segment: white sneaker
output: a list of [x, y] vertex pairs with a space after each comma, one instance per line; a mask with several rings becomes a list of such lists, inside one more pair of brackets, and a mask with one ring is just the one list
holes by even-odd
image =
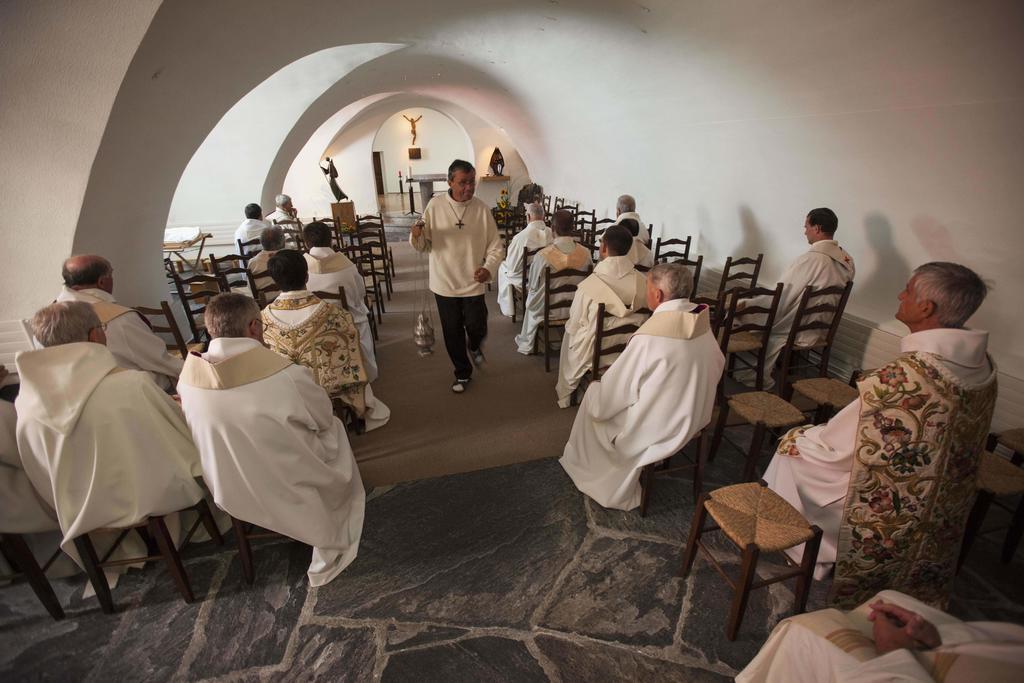
[[469, 379], [461, 380], [457, 380], [451, 385], [451, 390], [455, 393], [460, 394], [465, 392], [467, 386], [470, 380]]

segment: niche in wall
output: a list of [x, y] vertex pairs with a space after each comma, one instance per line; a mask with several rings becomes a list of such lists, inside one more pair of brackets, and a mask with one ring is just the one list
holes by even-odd
[[[449, 165], [456, 157], [472, 161], [474, 154], [468, 135], [461, 125], [442, 112], [431, 108], [411, 107], [397, 112], [384, 121], [378, 130], [373, 142], [372, 151], [381, 153], [385, 191], [391, 193], [398, 193], [398, 171], [406, 178], [411, 168], [413, 175], [446, 173]], [[416, 120], [416, 142], [413, 146], [410, 119]], [[412, 152], [415, 148], [418, 152], [418, 156]]]

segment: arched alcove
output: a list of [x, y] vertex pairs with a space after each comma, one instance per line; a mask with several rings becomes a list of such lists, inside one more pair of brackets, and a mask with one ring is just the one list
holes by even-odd
[[[474, 149], [466, 131], [459, 123], [441, 111], [427, 107], [410, 107], [392, 115], [382, 122], [375, 135], [371, 147], [372, 153], [380, 155], [383, 166], [384, 189], [386, 193], [399, 193], [398, 173], [418, 175], [445, 173], [452, 159], [459, 158], [473, 160]], [[413, 120], [416, 127], [415, 146], [411, 133]]]

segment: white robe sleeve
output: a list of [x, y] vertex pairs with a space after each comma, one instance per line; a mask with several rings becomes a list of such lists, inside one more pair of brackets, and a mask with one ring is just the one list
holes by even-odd
[[609, 420], [632, 406], [638, 401], [641, 382], [645, 366], [642, 343], [631, 342], [605, 373], [600, 380], [592, 384], [588, 390], [596, 393], [595, 399], [590, 405], [590, 417], [596, 421]]
[[[127, 360], [135, 367], [158, 376], [154, 378], [158, 383], [173, 386], [181, 372], [184, 360], [168, 353], [166, 343], [159, 337], [134, 313], [127, 313], [116, 318], [108, 323], [106, 331], [110, 345], [116, 348], [120, 354], [125, 354]], [[161, 375], [169, 378], [163, 382], [159, 379]]]

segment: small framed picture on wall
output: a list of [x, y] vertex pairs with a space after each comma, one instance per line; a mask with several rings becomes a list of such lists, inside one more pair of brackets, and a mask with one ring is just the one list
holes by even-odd
[[408, 150], [408, 157], [410, 160], [417, 159], [421, 159], [421, 149], [418, 147], [409, 147]]

